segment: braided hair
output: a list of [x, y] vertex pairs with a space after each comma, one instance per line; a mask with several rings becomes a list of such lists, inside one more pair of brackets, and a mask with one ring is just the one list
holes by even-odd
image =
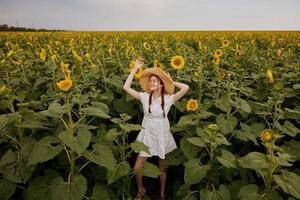
[[[163, 111], [163, 116], [165, 119], [165, 114], [164, 105], [165, 107], [164, 96], [165, 90], [164, 85], [161, 79], [158, 77], [154, 75], [151, 76], [154, 76], [161, 81], [159, 82], [162, 83], [163, 87], [161, 89], [161, 107]], [[153, 92], [151, 92], [149, 96], [149, 103], [148, 112], [151, 113], [150, 105], [152, 104], [152, 100]]]

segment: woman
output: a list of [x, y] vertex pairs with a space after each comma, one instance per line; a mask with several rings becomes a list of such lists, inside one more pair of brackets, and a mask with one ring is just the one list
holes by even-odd
[[[143, 70], [142, 74], [139, 80], [139, 82], [144, 92], [138, 92], [130, 87], [135, 74], [143, 64], [143, 59], [136, 59], [135, 65], [128, 77], [123, 87], [124, 90], [133, 97], [141, 101], [143, 105], [144, 115], [142, 126], [143, 127], [136, 140], [142, 142], [149, 147], [150, 154], [141, 151], [137, 157], [134, 168], [136, 175], [135, 177], [137, 186], [137, 194], [135, 200], [142, 200], [146, 190], [143, 186], [141, 173], [139, 173], [148, 157], [157, 156], [159, 157], [160, 179], [160, 198], [163, 200], [164, 198], [165, 185], [167, 176], [166, 169], [162, 164], [166, 154], [177, 148], [175, 141], [170, 131], [170, 127], [167, 115], [172, 104], [173, 104], [185, 95], [189, 89], [189, 86], [185, 84], [173, 81], [164, 71], [159, 68], [150, 68]], [[173, 95], [174, 86], [178, 87], [180, 90]]]

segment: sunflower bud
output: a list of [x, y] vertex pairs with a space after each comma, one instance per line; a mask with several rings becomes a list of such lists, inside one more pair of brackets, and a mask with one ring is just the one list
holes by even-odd
[[261, 135], [261, 140], [264, 142], [268, 143], [272, 141], [274, 137], [273, 138], [273, 133], [271, 129], [267, 129], [263, 131]]

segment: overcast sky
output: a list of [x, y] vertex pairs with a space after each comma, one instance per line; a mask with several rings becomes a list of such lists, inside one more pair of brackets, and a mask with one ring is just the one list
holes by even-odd
[[119, 31], [172, 30], [300, 30], [300, 0], [0, 0], [0, 24], [7, 24], [10, 26], [17, 26], [38, 28], [57, 29], [87, 31]]

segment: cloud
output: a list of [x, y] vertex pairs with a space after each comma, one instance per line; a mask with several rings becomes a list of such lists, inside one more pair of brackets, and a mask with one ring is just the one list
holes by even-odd
[[300, 30], [300, 16], [298, 9], [300, 6], [300, 2], [293, 0], [226, 0], [188, 0], [184, 1], [176, 0], [103, 0], [1, 0], [0, 15], [0, 24], [6, 23], [10, 25], [16, 25], [30, 27], [55, 29], [108, 31], [111, 30], [203, 30], [218, 30], [235, 29], [239, 30], [260, 29], [289, 29]]

